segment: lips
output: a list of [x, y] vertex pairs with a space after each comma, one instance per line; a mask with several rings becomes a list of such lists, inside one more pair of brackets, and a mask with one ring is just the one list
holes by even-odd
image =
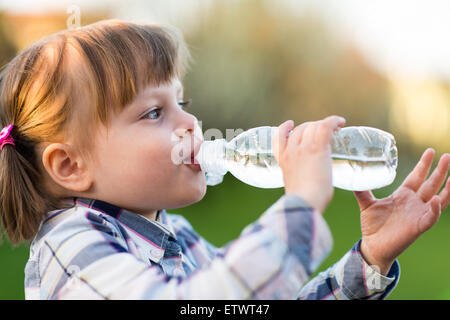
[[191, 153], [191, 159], [190, 159], [192, 164], [194, 164], [196, 160], [195, 157], [195, 152], [194, 149]]
[[191, 152], [190, 155], [183, 160], [183, 163], [195, 169], [200, 170], [201, 170], [199, 163], [196, 158], [200, 150], [201, 144], [203, 143], [203, 139], [200, 139], [194, 136], [191, 136], [190, 144], [191, 148]]
[[196, 171], [200, 171], [202, 170], [200, 166], [200, 164], [198, 164], [198, 162], [195, 158], [196, 155], [194, 149], [191, 153], [190, 161], [189, 163], [185, 163], [187, 166]]

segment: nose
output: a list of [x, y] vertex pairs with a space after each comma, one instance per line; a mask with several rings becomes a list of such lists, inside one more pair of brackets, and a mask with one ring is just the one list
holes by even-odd
[[191, 161], [193, 156], [194, 158], [198, 153], [201, 145], [203, 141], [203, 134], [199, 125], [196, 117], [188, 113], [189, 116], [186, 121], [179, 123], [178, 127], [172, 132], [175, 137], [175, 141], [177, 141], [175, 145], [175, 155], [176, 159], [172, 158], [173, 162], [179, 164], [180, 162], [187, 163], [195, 163]]
[[192, 129], [182, 128], [177, 128], [176, 130], [175, 128], [174, 134], [175, 134], [177, 138], [183, 139], [189, 135], [190, 133], [192, 136], [193, 132]]
[[193, 115], [185, 112], [185, 116], [174, 131], [174, 133], [178, 138], [182, 139], [186, 138], [190, 135], [195, 136], [200, 139], [203, 140], [203, 135], [201, 131], [201, 128], [199, 127], [197, 118]]

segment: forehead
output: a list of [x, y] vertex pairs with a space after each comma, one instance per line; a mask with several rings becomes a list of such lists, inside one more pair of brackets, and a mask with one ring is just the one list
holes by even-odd
[[138, 93], [137, 97], [141, 96], [145, 96], [158, 94], [169, 93], [179, 94], [183, 93], [183, 87], [181, 81], [177, 78], [173, 78], [170, 82], [158, 85], [152, 84], [150, 84], [146, 86]]
[[178, 99], [182, 99], [183, 95], [183, 87], [181, 82], [178, 78], [174, 78], [174, 79], [167, 83], [161, 84], [160, 85], [150, 84], [142, 88], [135, 97], [128, 105], [123, 108], [123, 112], [120, 114], [132, 114], [132, 115], [136, 112], [140, 112], [147, 108], [149, 103], [155, 102], [164, 101], [163, 103], [168, 99], [172, 99], [174, 95]]

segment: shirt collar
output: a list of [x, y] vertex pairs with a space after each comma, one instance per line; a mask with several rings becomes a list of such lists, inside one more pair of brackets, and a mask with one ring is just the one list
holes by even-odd
[[160, 257], [173, 254], [171, 248], [174, 241], [176, 242], [176, 236], [173, 227], [168, 219], [166, 210], [162, 209], [158, 210], [156, 216], [156, 221], [148, 219], [136, 213], [101, 200], [79, 197], [65, 198], [64, 201], [74, 205], [79, 205], [97, 210], [114, 218], [124, 225], [139, 237], [142, 238], [161, 252]]

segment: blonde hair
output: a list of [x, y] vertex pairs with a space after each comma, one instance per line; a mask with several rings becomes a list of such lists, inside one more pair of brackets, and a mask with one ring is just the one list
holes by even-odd
[[[42, 146], [48, 142], [64, 141], [75, 136], [76, 150], [89, 157], [96, 126], [101, 125], [108, 126], [108, 116], [111, 111], [117, 113], [123, 110], [146, 85], [166, 83], [175, 77], [182, 78], [187, 69], [190, 58], [189, 52], [181, 34], [173, 27], [151, 24], [138, 24], [115, 20], [106, 20], [76, 29], [65, 30], [41, 39], [20, 53], [6, 65], [0, 75], [0, 128], [14, 123], [11, 133], [16, 145], [5, 145], [0, 154], [0, 221], [11, 243], [15, 244], [32, 238], [36, 233], [42, 220], [47, 212], [67, 207], [62, 200], [48, 192], [44, 183], [44, 170], [42, 162]], [[89, 101], [88, 106], [82, 105], [82, 101]], [[80, 108], [88, 109], [87, 113], [82, 113]]]

